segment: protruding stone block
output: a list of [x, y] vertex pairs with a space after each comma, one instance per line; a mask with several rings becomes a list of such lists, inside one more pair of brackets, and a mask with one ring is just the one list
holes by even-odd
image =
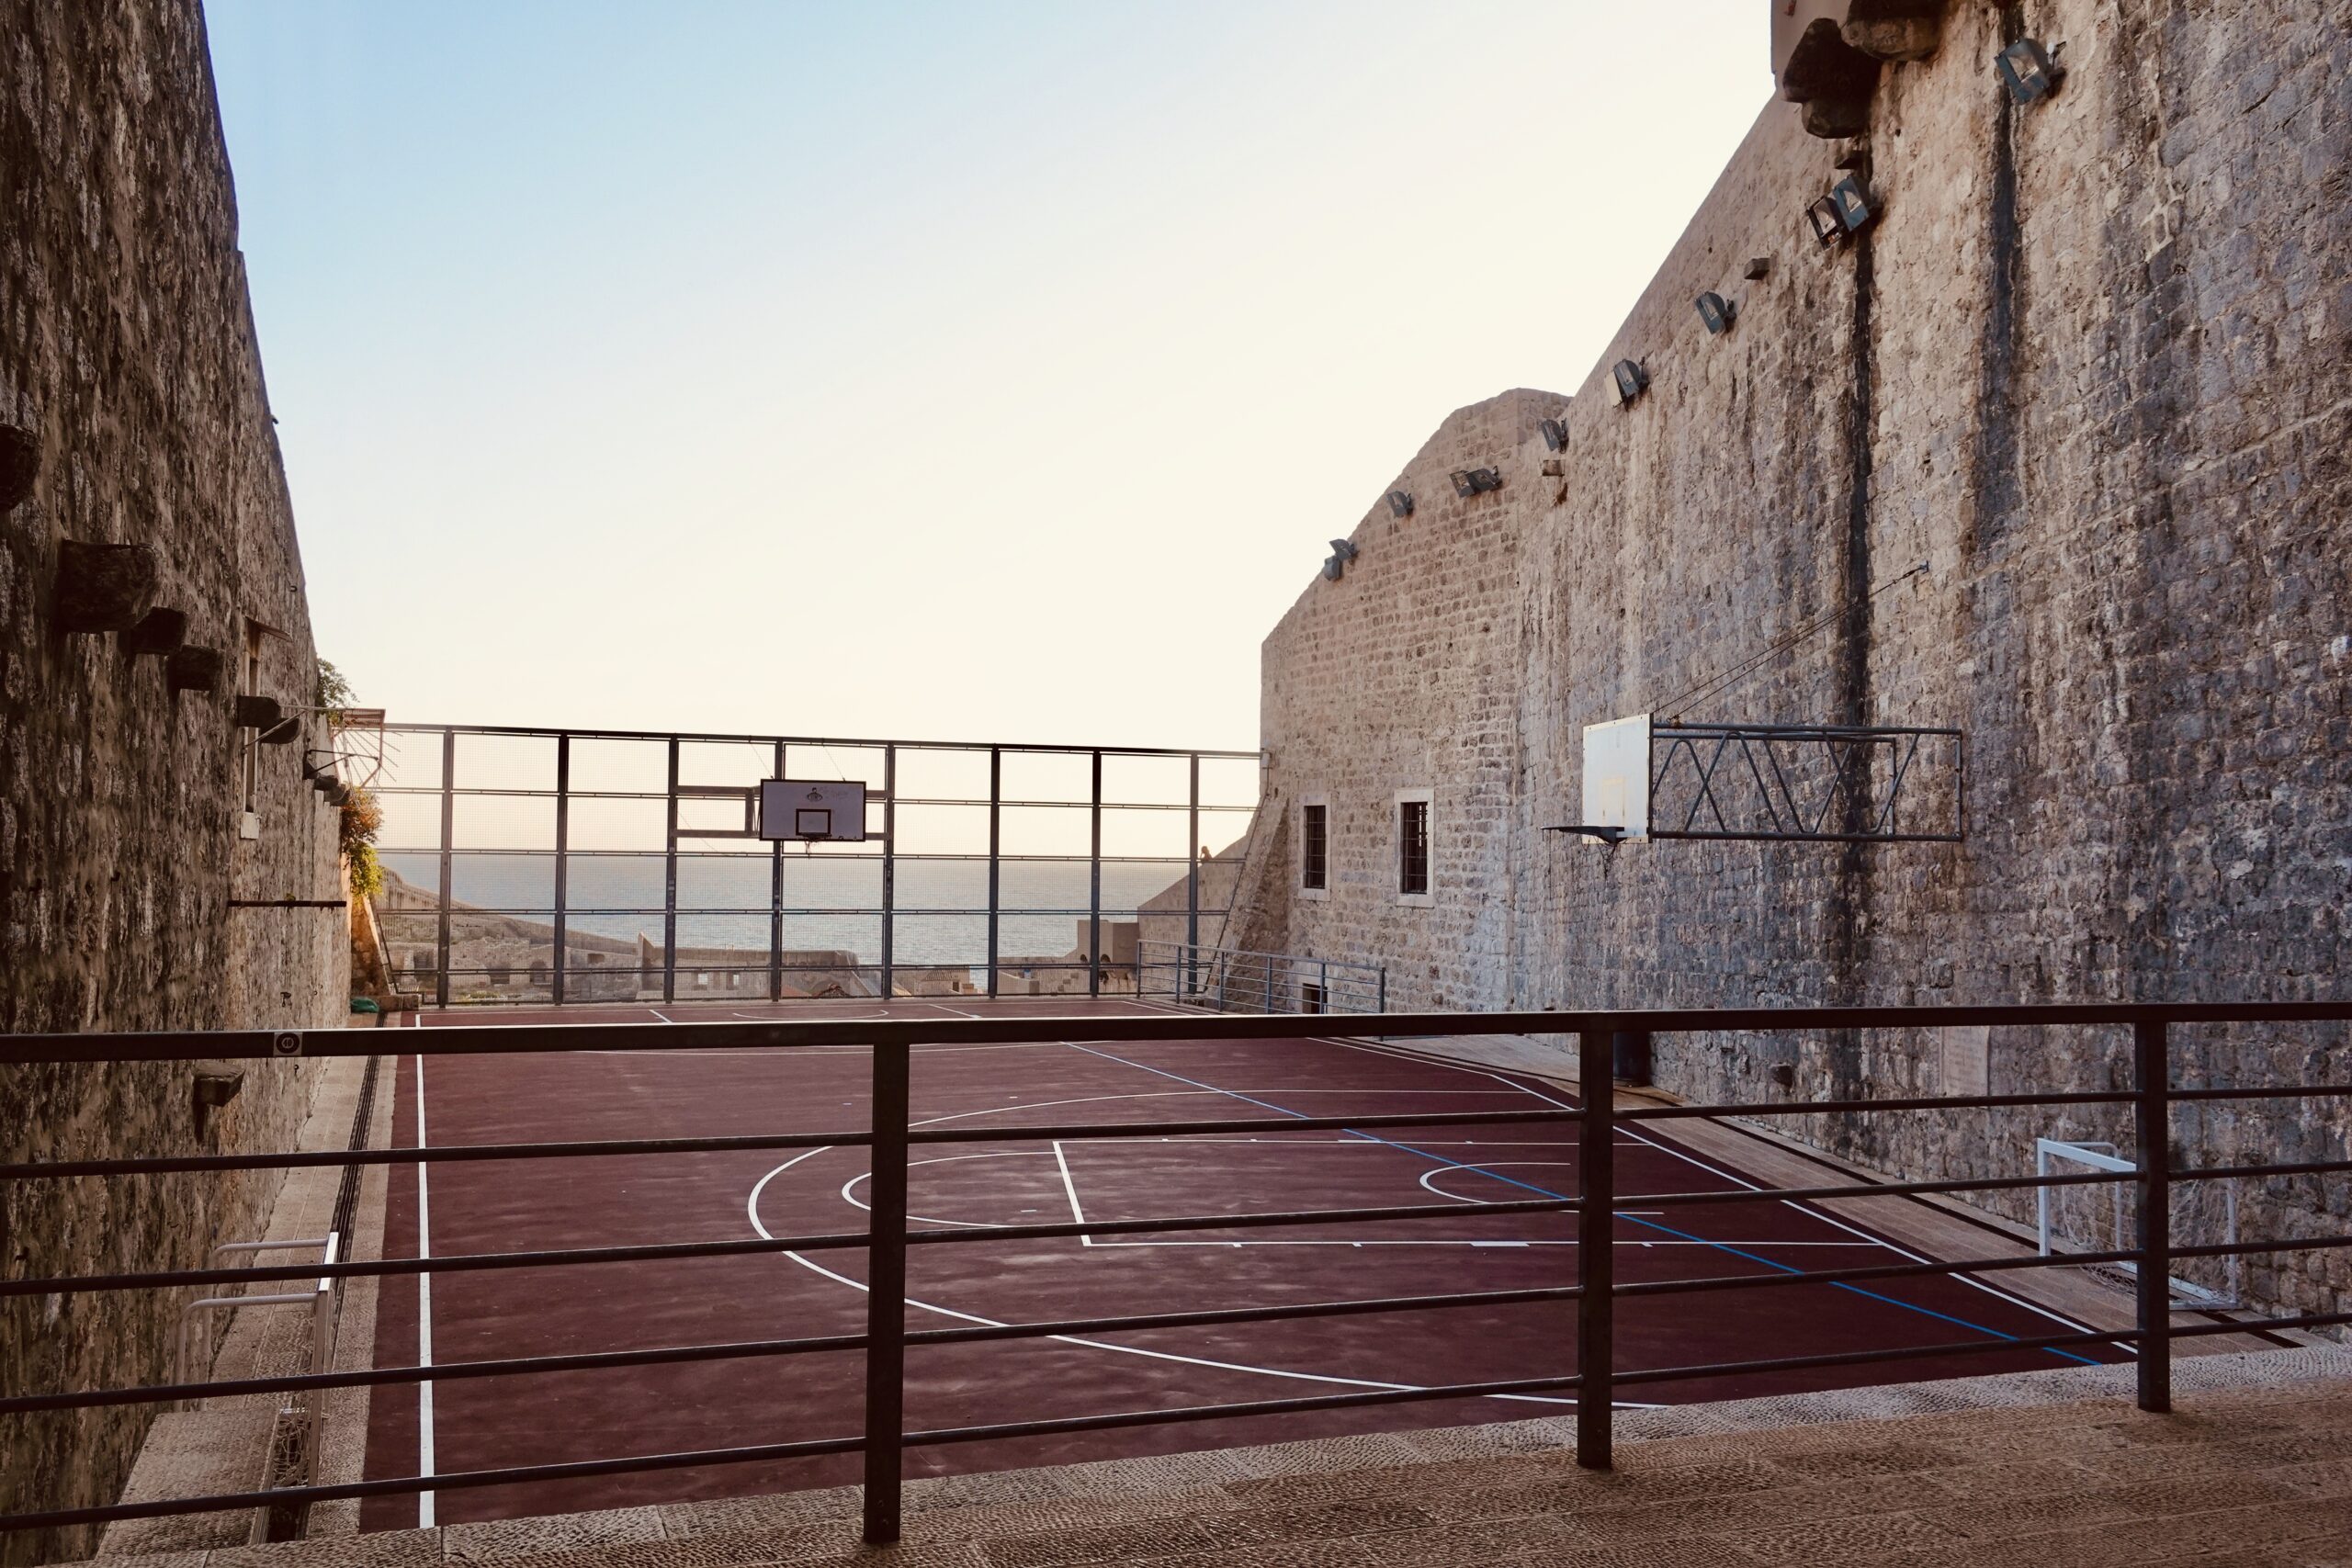
[[28, 427], [0, 422], [0, 515], [5, 515], [28, 497], [40, 471], [40, 453], [38, 436]]
[[1809, 135], [1826, 140], [1836, 140], [1858, 135], [1868, 129], [1868, 100], [1818, 98], [1806, 101], [1802, 107], [1803, 126]]
[[1939, 42], [1943, 0], [1853, 0], [1840, 32], [1846, 42], [1858, 51], [1887, 62], [1921, 60], [1934, 53]]
[[61, 539], [53, 604], [54, 626], [67, 634], [127, 631], [140, 623], [153, 605], [159, 572], [156, 554], [150, 546], [132, 544], [94, 544]]
[[123, 635], [123, 647], [136, 654], [166, 655], [182, 645], [187, 635], [187, 616], [185, 611], [159, 606], [151, 611]]
[[1782, 97], [1799, 103], [1826, 98], [1867, 101], [1875, 89], [1880, 62], [1846, 41], [1839, 23], [1825, 17], [1814, 20], [1800, 36], [1779, 76]]
[[234, 704], [235, 721], [240, 728], [267, 729], [278, 724], [283, 716], [283, 709], [277, 699], [266, 695], [247, 694], [237, 695]]
[[183, 646], [171, 653], [166, 660], [166, 681], [169, 691], [211, 694], [220, 691], [224, 659], [218, 649], [196, 646]]

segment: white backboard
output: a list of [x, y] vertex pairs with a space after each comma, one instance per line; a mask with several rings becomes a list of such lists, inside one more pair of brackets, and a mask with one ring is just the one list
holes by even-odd
[[786, 780], [763, 780], [760, 787], [760, 837], [771, 840], [856, 842], [865, 840], [865, 784], [862, 782]]
[[1585, 727], [1583, 743], [1582, 823], [1621, 828], [1627, 840], [1646, 840], [1649, 826], [1651, 715], [1644, 714]]

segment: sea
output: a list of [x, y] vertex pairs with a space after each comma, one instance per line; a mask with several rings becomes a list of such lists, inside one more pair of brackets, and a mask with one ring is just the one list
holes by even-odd
[[[782, 859], [783, 946], [791, 951], [847, 951], [867, 964], [880, 960], [882, 863], [877, 855], [803, 855], [788, 848]], [[978, 964], [987, 957], [988, 863], [984, 860], [900, 858], [894, 868], [894, 961], [902, 964]], [[678, 864], [678, 939], [680, 946], [766, 948], [770, 937], [772, 863], [765, 856], [681, 856]], [[1005, 860], [999, 863], [999, 952], [1001, 956], [1057, 956], [1081, 945], [1077, 931], [1089, 905], [1089, 863]], [[661, 854], [575, 853], [570, 857], [565, 900], [568, 929], [621, 939], [662, 938], [665, 864]], [[552, 919], [556, 858], [548, 853], [466, 852], [452, 856], [452, 897], [457, 902], [533, 919]], [[1189, 869], [1183, 861], [1102, 862], [1101, 907], [1105, 919], [1131, 919], [1140, 904], [1182, 883]], [[381, 856], [386, 870], [420, 889], [438, 886], [436, 855], [397, 852]], [[1204, 915], [1219, 912], [1229, 876], [1204, 877], [1201, 897]]]

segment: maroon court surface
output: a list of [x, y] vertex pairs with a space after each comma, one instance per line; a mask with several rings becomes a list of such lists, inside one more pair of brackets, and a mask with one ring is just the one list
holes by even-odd
[[[1576, 1126], [1536, 1122], [919, 1145], [910, 1172], [911, 1225], [965, 1227], [1425, 1203], [1453, 1210], [1452, 1219], [918, 1247], [908, 1255], [910, 1328], [1574, 1284], [1578, 1271], [1572, 1215], [1484, 1213], [1482, 1204], [1578, 1191]], [[910, 1348], [905, 1419], [915, 1429], [1574, 1372], [1575, 1305], [1559, 1302]], [[1052, 999], [987, 1010], [1062, 1019], [1034, 1043], [916, 1047], [910, 1102], [917, 1127], [1555, 1109], [1574, 1103], [1558, 1087], [1361, 1040], [1106, 1043], [1083, 1039], [1080, 1000]], [[373, 1393], [366, 1472], [370, 1479], [851, 1436], [862, 1427], [862, 1356], [851, 1351], [383, 1387]], [[445, 1165], [395, 1171], [385, 1250], [441, 1255], [806, 1235], [863, 1228], [871, 1156], [847, 1147]], [[832, 1251], [388, 1279], [380, 1298], [376, 1360], [385, 1366], [863, 1332], [865, 1253]], [[447, 1144], [842, 1131], [867, 1125], [868, 1055], [862, 1047], [428, 1057], [399, 1056], [395, 1142]], [[1988, 1285], [1941, 1278], [1626, 1299], [1618, 1304], [1617, 1366], [1625, 1370], [2051, 1335], [2077, 1326]], [[1749, 1202], [1652, 1210], [1621, 1203], [1614, 1238], [1620, 1281], [1869, 1265], [1917, 1256], [1804, 1204]], [[1459, 1400], [1181, 1424], [910, 1450], [908, 1474], [994, 1469], [1566, 1413], [1572, 1396]], [[369, 1499], [365, 1527], [393, 1528], [838, 1484], [857, 1478], [854, 1455]], [[2044, 1349], [1636, 1385], [1621, 1403], [1690, 1401], [2058, 1366], [2086, 1358]], [[736, 1008], [443, 1013], [427, 1023], [937, 1016], [962, 1004], [903, 1001]], [[1642, 1126], [1619, 1131], [1619, 1194], [1716, 1190], [1753, 1184]]]

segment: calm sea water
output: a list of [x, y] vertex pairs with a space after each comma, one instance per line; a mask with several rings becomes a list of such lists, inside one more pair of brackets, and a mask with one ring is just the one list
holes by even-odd
[[[848, 950], [868, 964], [880, 959], [882, 870], [878, 857], [805, 856], [788, 851], [783, 859], [784, 946], [788, 950]], [[896, 867], [894, 955], [900, 964], [984, 964], [987, 949], [988, 865], [983, 862], [901, 860]], [[773, 889], [771, 862], [754, 857], [680, 858], [678, 940], [682, 947], [721, 946], [765, 949]], [[1076, 924], [1086, 917], [1090, 868], [1086, 863], [1003, 862], [999, 890], [1001, 953], [1007, 956], [1057, 955], [1077, 947]], [[659, 941], [662, 928], [664, 863], [660, 855], [573, 855], [566, 882], [567, 923], [570, 929], [628, 940], [642, 933]], [[469, 853], [453, 857], [453, 897], [465, 904], [548, 919], [555, 905], [552, 855]], [[1187, 874], [1182, 862], [1103, 863], [1101, 898], [1104, 918], [1125, 918]], [[429, 854], [389, 853], [382, 858], [388, 871], [420, 888], [437, 887], [437, 859]], [[1220, 908], [1224, 877], [1202, 892], [1204, 910]]]

